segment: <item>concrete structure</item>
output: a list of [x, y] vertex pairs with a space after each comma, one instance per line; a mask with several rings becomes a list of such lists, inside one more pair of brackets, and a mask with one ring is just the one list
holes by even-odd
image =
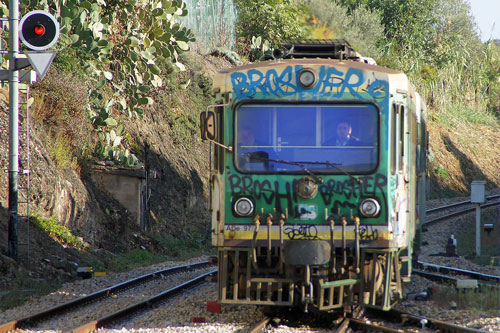
[[145, 193], [146, 183], [145, 170], [119, 167], [97, 166], [93, 168], [92, 179], [96, 184], [99, 184], [108, 192], [130, 212], [135, 216], [138, 225], [143, 226], [144, 224], [145, 198], [146, 199]]

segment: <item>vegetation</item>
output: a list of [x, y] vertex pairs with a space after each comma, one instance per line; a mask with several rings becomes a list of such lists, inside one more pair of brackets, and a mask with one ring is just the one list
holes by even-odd
[[72, 247], [80, 249], [84, 249], [88, 246], [82, 239], [73, 235], [69, 229], [59, 223], [56, 218], [52, 217], [48, 219], [44, 218], [38, 214], [30, 215], [30, 221], [37, 227], [43, 230], [51, 237], [55, 240], [63, 245]]
[[486, 316], [497, 316], [498, 314], [499, 298], [498, 289], [493, 287], [494, 288], [470, 289], [458, 290], [453, 286], [443, 286], [433, 295], [433, 299], [444, 308], [448, 308], [454, 303], [458, 309], [465, 309], [478, 312]]
[[362, 6], [345, 7], [338, 2], [330, 0], [309, 0], [304, 2], [307, 4], [311, 14], [310, 22], [311, 26], [310, 31], [311, 37], [323, 39], [342, 38], [348, 41], [354, 49], [364, 56], [377, 58], [381, 56], [382, 51], [377, 42], [384, 37], [384, 27], [381, 23], [381, 18], [378, 13]]
[[237, 37], [237, 45], [239, 50], [242, 55], [247, 56], [250, 52], [250, 46], [252, 42], [252, 37], [259, 37], [270, 42], [271, 47], [275, 48], [280, 46], [282, 42], [290, 39], [304, 37], [306, 29], [307, 12], [304, 6], [294, 0], [235, 0], [236, 7], [238, 14], [236, 29]]
[[[191, 32], [177, 24], [178, 17], [188, 15], [182, 0], [151, 0], [138, 2], [129, 0], [103, 1], [70, 0], [40, 1], [24, 0], [20, 1], [22, 13], [35, 9], [50, 10], [59, 19], [61, 35], [58, 44], [58, 49], [72, 48], [70, 54], [77, 57], [78, 61], [63, 59], [81, 69], [75, 71], [85, 73], [89, 99], [87, 106], [88, 114], [101, 143], [95, 147], [95, 152], [99, 158], [112, 160], [122, 164], [133, 165], [138, 161], [135, 156], [122, 147], [121, 137], [110, 142], [111, 131], [119, 125], [114, 114], [123, 113], [129, 116], [142, 117], [146, 108], [155, 102], [151, 96], [154, 89], [163, 86], [163, 71], [182, 71], [186, 67], [178, 60], [181, 53], [189, 50], [188, 42], [194, 41]], [[0, 3], [0, 13], [8, 17], [7, 4]]]

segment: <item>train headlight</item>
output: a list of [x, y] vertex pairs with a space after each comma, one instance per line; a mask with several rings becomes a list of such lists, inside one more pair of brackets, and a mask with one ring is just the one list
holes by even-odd
[[237, 199], [234, 204], [234, 210], [237, 215], [241, 217], [247, 217], [253, 214], [254, 210], [254, 206], [253, 201], [246, 197], [242, 197], [238, 199]]
[[306, 69], [301, 69], [299, 73], [299, 82], [302, 87], [306, 89], [310, 89], [311, 88], [315, 85], [316, 81], [316, 76], [315, 72], [311, 69], [310, 69], [304, 68]]
[[362, 201], [360, 205], [360, 210], [361, 214], [365, 217], [374, 217], [378, 215], [380, 211], [380, 205], [377, 200], [373, 199], [374, 198], [370, 198]]

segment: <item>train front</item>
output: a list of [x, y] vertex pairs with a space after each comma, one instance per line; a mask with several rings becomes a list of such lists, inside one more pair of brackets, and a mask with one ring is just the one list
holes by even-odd
[[202, 115], [202, 134], [213, 142], [210, 185], [211, 189], [212, 240], [219, 253], [219, 300], [223, 303], [313, 307], [324, 310], [363, 304], [386, 309], [401, 295], [401, 266], [409, 241], [408, 221], [399, 222], [394, 213], [397, 208], [396, 181], [391, 188], [389, 111], [390, 99], [389, 74], [377, 67], [355, 62], [314, 59], [267, 61], [220, 73], [214, 83], [219, 103]]

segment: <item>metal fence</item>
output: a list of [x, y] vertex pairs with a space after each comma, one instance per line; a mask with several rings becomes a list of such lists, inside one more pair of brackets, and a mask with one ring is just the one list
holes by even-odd
[[207, 49], [211, 49], [215, 47], [225, 47], [229, 49], [234, 50], [236, 42], [235, 37], [235, 22], [237, 17], [235, 7], [233, 0], [184, 0], [188, 11], [188, 16], [180, 18], [182, 25], [192, 30], [195, 35], [199, 46], [200, 44]]

